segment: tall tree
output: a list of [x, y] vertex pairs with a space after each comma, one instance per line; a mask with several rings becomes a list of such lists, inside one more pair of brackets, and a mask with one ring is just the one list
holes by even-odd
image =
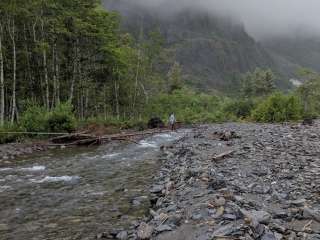
[[3, 27], [1, 22], [0, 25], [0, 126], [2, 126], [4, 125], [5, 109], [5, 99], [4, 74], [4, 65], [3, 48], [2, 44], [3, 34]]

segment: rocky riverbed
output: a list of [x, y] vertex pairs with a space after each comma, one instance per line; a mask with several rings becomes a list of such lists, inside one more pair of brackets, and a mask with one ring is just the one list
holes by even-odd
[[203, 126], [195, 128], [192, 132], [172, 145], [163, 147], [162, 166], [159, 171], [150, 190], [152, 194], [150, 216], [139, 222], [134, 222], [131, 228], [97, 235], [97, 238], [133, 239], [180, 240], [239, 239], [257, 239], [266, 240], [289, 239], [301, 239], [310, 240], [320, 239], [320, 121], [311, 126], [304, 126], [297, 124], [228, 124]]

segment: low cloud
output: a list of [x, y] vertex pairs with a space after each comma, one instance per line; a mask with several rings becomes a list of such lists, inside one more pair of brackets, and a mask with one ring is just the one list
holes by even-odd
[[302, 35], [315, 35], [320, 36], [320, 16], [319, 12], [320, 8], [320, 0], [117, 0], [120, 1], [128, 1], [132, 4], [136, 4], [164, 15], [171, 14], [186, 9], [195, 9], [209, 12], [215, 15], [222, 15], [235, 18], [242, 22], [245, 26], [248, 32], [257, 39], [269, 38], [275, 36], [286, 36], [289, 34]]

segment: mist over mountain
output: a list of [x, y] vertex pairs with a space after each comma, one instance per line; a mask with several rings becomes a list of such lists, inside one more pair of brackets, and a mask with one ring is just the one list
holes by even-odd
[[123, 17], [123, 28], [137, 37], [142, 30], [145, 34], [156, 29], [160, 30], [166, 41], [166, 47], [175, 53], [176, 60], [182, 65], [185, 80], [194, 86], [204, 89], [209, 87], [221, 90], [237, 89], [241, 75], [258, 67], [263, 68], [270, 68], [278, 75], [277, 86], [284, 89], [290, 88], [289, 79], [295, 77], [298, 69], [302, 66], [319, 70], [320, 52], [317, 41], [320, 31], [320, 25], [316, 23], [319, 18], [314, 9], [320, 7], [320, 3], [312, 0], [303, 3], [295, 0], [271, 1], [242, 0], [237, 3], [230, 0], [219, 1], [215, 0], [202, 0], [198, 1], [180, 0], [104, 0], [107, 9], [119, 11]]
[[[270, 0], [266, 1], [258, 0], [242, 0], [238, 1], [230, 0], [179, 0], [117, 0], [112, 4], [125, 6], [134, 5], [152, 12], [156, 12], [159, 16], [166, 17], [174, 15], [187, 9], [198, 10], [205, 11], [216, 16], [227, 16], [236, 19], [244, 24], [248, 33], [258, 39], [274, 37], [274, 36], [297, 35], [304, 36], [305, 34], [320, 36], [320, 25], [318, 24], [320, 20], [320, 16], [318, 12], [320, 8], [320, 2], [317, 0], [308, 0], [304, 1], [298, 0]], [[109, 0], [104, 1], [109, 2]]]

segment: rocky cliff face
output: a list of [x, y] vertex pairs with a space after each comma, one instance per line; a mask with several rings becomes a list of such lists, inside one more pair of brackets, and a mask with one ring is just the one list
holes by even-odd
[[[105, 0], [105, 4], [108, 9], [119, 11], [123, 17], [123, 27], [137, 37], [142, 29], [145, 34], [158, 28], [165, 39], [167, 48], [174, 52], [175, 59], [182, 65], [185, 80], [193, 86], [202, 89], [206, 89], [210, 88], [224, 91], [229, 90], [237, 91], [240, 84], [241, 74], [253, 70], [257, 67], [273, 69], [279, 75], [286, 75], [286, 77], [291, 74], [280, 69], [279, 59], [270, 54], [264, 47], [257, 42], [247, 33], [242, 25], [228, 18], [216, 17], [209, 14], [202, 10], [186, 9], [170, 13], [157, 9], [144, 8], [126, 1]], [[277, 83], [279, 87], [284, 88], [290, 87], [289, 82], [279, 77]]]

